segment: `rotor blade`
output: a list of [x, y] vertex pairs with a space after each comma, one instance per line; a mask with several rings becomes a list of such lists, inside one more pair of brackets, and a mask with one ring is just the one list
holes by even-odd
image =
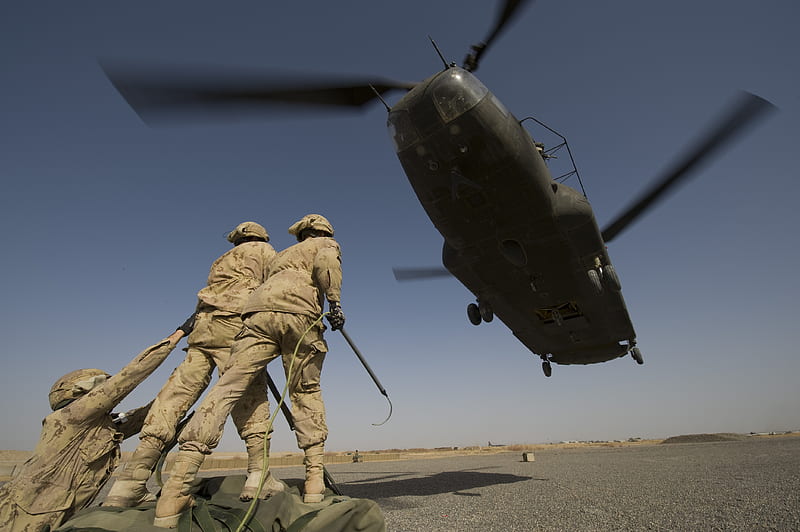
[[602, 239], [608, 243], [644, 212], [662, 199], [667, 191], [689, 178], [701, 163], [707, 163], [711, 155], [745, 129], [768, 111], [775, 109], [775, 106], [766, 100], [750, 93], [744, 92], [736, 103], [696, 147], [685, 156], [628, 208], [602, 231]]
[[218, 118], [230, 115], [245, 116], [253, 111], [283, 109], [339, 107], [359, 108], [372, 101], [380, 94], [397, 89], [407, 90], [414, 87], [414, 83], [394, 81], [380, 78], [366, 79], [330, 79], [280, 75], [260, 74], [224, 69], [194, 68], [145, 67], [129, 64], [103, 64], [102, 68], [114, 86], [145, 122], [154, 122], [166, 119]]
[[453, 276], [449, 271], [442, 267], [432, 267], [430, 268], [393, 268], [393, 272], [396, 280], [402, 282], [402, 281], [421, 280], [445, 277]]
[[482, 42], [471, 46], [471, 51], [464, 60], [464, 69], [472, 72], [477, 70], [478, 64], [483, 54], [489, 46], [499, 35], [506, 25], [514, 16], [518, 9], [531, 1], [529, 0], [506, 0], [501, 9], [495, 25], [487, 38]]

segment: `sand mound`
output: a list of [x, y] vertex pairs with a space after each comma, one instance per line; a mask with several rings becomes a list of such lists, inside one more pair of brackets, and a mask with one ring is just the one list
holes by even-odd
[[713, 433], [711, 434], [698, 434], [682, 435], [670, 437], [661, 442], [662, 444], [683, 443], [698, 443], [713, 442], [736, 441], [746, 440], [747, 436], [742, 434], [728, 433]]

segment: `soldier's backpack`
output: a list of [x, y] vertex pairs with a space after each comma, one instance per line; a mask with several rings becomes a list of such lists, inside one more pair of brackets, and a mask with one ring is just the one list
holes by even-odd
[[[365, 499], [356, 499], [336, 495], [327, 489], [323, 503], [311, 504], [303, 503], [298, 486], [289, 486], [288, 490], [264, 500], [259, 500], [255, 511], [244, 530], [255, 532], [386, 532], [384, 516], [375, 502]], [[205, 532], [236, 531], [246, 514], [251, 503], [240, 501], [238, 497], [246, 477], [242, 475], [206, 478], [195, 496], [197, 505], [183, 516], [178, 526], [177, 532], [193, 530]], [[152, 527], [155, 503], [150, 503], [134, 508], [92, 507], [81, 511], [53, 532], [67, 532], [80, 531], [93, 532], [130, 530], [160, 532], [164, 529]]]

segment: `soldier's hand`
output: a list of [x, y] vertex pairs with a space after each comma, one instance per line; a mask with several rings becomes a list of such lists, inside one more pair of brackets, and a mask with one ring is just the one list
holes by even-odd
[[327, 320], [328, 320], [332, 330], [334, 331], [338, 330], [342, 328], [345, 322], [345, 316], [338, 302], [329, 302], [329, 312], [327, 316]]
[[172, 345], [176, 345], [185, 334], [181, 329], [178, 329], [172, 334], [166, 338]]

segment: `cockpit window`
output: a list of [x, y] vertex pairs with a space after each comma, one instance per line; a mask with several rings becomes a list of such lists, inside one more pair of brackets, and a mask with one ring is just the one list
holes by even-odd
[[454, 67], [447, 70], [431, 83], [431, 92], [433, 96], [434, 105], [445, 123], [450, 122], [478, 104], [489, 91], [478, 79], [468, 72], [458, 67]]
[[415, 128], [412, 124], [407, 111], [402, 110], [400, 111], [393, 111], [389, 113], [387, 124], [388, 129], [397, 153], [401, 152], [419, 140], [419, 136]]

